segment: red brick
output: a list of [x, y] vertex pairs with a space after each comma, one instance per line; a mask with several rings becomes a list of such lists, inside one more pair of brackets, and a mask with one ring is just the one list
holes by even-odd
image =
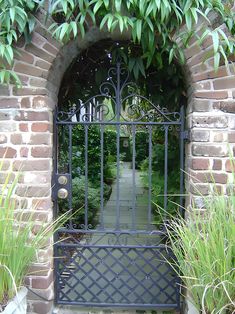
[[16, 50], [20, 53], [19, 54], [15, 54], [15, 59], [22, 61], [29, 64], [33, 64], [34, 60], [34, 56], [31, 54], [21, 49]]
[[29, 84], [31, 86], [36, 87], [40, 87], [45, 88], [47, 85], [47, 80], [46, 80], [42, 78], [31, 78]]
[[213, 81], [213, 85], [215, 90], [228, 89], [234, 88], [235, 84], [235, 76], [231, 76], [233, 77], [228, 77], [220, 79], [217, 79]]
[[32, 37], [31, 43], [32, 42], [34, 44], [36, 45], [34, 46], [41, 47], [46, 43], [44, 42], [47, 42], [46, 38], [45, 38], [36, 32], [33, 32]]
[[226, 99], [228, 96], [228, 92], [224, 91], [197, 91], [199, 92], [195, 92], [194, 94], [196, 98], [213, 99]]
[[222, 170], [222, 160], [220, 159], [214, 159], [213, 162], [213, 170]]
[[24, 108], [30, 108], [31, 106], [31, 102], [29, 97], [25, 97], [21, 99], [21, 107]]
[[213, 108], [217, 109], [218, 110], [222, 110], [220, 111], [231, 113], [235, 113], [235, 101], [219, 101], [221, 102], [217, 102], [213, 103]]
[[208, 170], [210, 165], [209, 159], [208, 159], [194, 158], [196, 159], [192, 159], [192, 169], [197, 170]]
[[32, 203], [33, 207], [33, 209], [38, 210], [47, 211], [51, 209], [53, 205], [51, 199], [49, 198], [45, 198], [43, 199], [33, 199]]
[[53, 272], [51, 271], [50, 270], [48, 275], [44, 277], [45, 276], [39, 276], [36, 278], [32, 278], [32, 288], [39, 289], [44, 289], [48, 288], [51, 283], [52, 283], [53, 279]]
[[0, 147], [0, 158], [12, 158], [16, 157], [17, 153], [17, 151], [11, 147]]
[[45, 158], [52, 157], [52, 149], [49, 147], [45, 147], [39, 146], [41, 147], [34, 147], [31, 149], [31, 153], [32, 157], [41, 158]]
[[195, 195], [208, 195], [210, 190], [208, 184], [193, 184], [195, 185], [190, 185], [190, 189], [191, 193], [193, 193]]
[[24, 147], [20, 148], [20, 157], [25, 158], [29, 157], [28, 156], [29, 149], [27, 147]]
[[48, 52], [54, 55], [55, 57], [57, 55], [58, 51], [58, 49], [47, 43], [43, 45], [43, 48]]
[[201, 172], [196, 172], [192, 174], [192, 176], [193, 182], [197, 183], [201, 182], [202, 183], [213, 183], [226, 184], [228, 179], [228, 175], [225, 173], [219, 173]]
[[27, 111], [19, 111], [19, 113], [15, 118], [15, 120], [20, 121], [49, 121], [49, 114], [47, 112], [43, 112]]
[[225, 164], [225, 168], [227, 172], [231, 172], [235, 173], [235, 161], [229, 160], [227, 160]]
[[196, 82], [204, 80], [216, 78], [224, 77], [228, 76], [226, 67], [221, 67], [216, 71], [212, 70], [192, 75], [194, 83], [195, 82]]
[[228, 134], [228, 142], [231, 143], [235, 143], [235, 132], [232, 132]]
[[44, 50], [38, 47], [37, 47], [33, 44], [28, 44], [25, 49], [29, 52], [38, 57], [48, 62], [53, 62], [55, 58], [53, 55], [49, 54]]
[[30, 138], [30, 144], [33, 145], [47, 145], [51, 143], [51, 135], [48, 133], [38, 133], [36, 134], [32, 134]]
[[219, 114], [221, 115], [211, 116], [194, 116], [192, 119], [192, 125], [193, 127], [202, 128], [226, 128], [228, 125], [228, 121], [227, 116]]
[[33, 312], [39, 314], [46, 314], [51, 313], [53, 305], [53, 302], [38, 301], [33, 303]]
[[32, 128], [31, 128], [33, 132], [45, 132], [50, 131], [51, 133], [52, 129], [52, 126], [50, 124], [46, 123], [33, 123], [32, 126]]
[[45, 160], [40, 159], [36, 160], [18, 160], [14, 161], [13, 166], [13, 170], [19, 171], [17, 170], [28, 171], [48, 171], [51, 169], [50, 164], [50, 160], [46, 159]]
[[37, 109], [46, 108], [54, 108], [54, 103], [49, 97], [45, 96], [38, 96], [33, 98], [33, 108]]
[[9, 108], [19, 108], [19, 102], [18, 98], [0, 98], [0, 108], [4, 109]]
[[201, 144], [193, 144], [192, 147], [192, 154], [195, 156], [204, 156], [219, 157], [223, 157], [228, 156], [228, 151], [227, 146], [219, 144], [215, 145], [207, 145], [203, 144], [199, 143]]
[[29, 123], [20, 123], [19, 126], [19, 130], [22, 132], [28, 132], [29, 131], [28, 124]]
[[39, 95], [47, 95], [48, 93], [47, 89], [43, 88], [37, 88], [39, 87], [32, 88], [32, 87], [30, 88], [26, 87], [18, 88], [14, 87], [13, 90], [13, 95], [18, 96], [22, 96]]
[[49, 70], [51, 66], [51, 63], [45, 62], [47, 61], [39, 60], [37, 61], [36, 61], [35, 65], [40, 68], [47, 70]]
[[22, 144], [23, 140], [22, 142], [22, 135], [17, 133], [15, 133], [11, 135], [11, 143], [15, 145], [18, 145]]
[[20, 73], [27, 74], [33, 76], [46, 78], [47, 76], [47, 71], [36, 67], [34, 66], [29, 65], [22, 63], [16, 63], [14, 69], [15, 72]]
[[30, 197], [46, 197], [50, 196], [50, 186], [38, 186], [40, 185], [35, 186], [29, 185], [31, 186], [26, 185], [22, 185], [18, 184], [16, 191], [16, 195], [20, 196], [21, 197], [23, 196], [27, 198]]

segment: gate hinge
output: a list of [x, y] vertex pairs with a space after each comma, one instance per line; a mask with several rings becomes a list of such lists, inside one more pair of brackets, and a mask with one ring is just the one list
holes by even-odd
[[187, 130], [183, 131], [181, 133], [181, 139], [185, 140], [189, 140], [189, 131]]

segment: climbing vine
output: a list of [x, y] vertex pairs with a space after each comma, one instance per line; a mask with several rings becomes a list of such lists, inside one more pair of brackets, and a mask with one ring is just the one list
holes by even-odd
[[[216, 70], [222, 61], [228, 64], [228, 56], [234, 54], [235, 48], [234, 36], [235, 32], [234, 13], [231, 9], [234, 1], [212, 0], [147, 0], [143, 1], [135, 0], [49, 0], [48, 13], [54, 20], [50, 28], [53, 35], [60, 41], [65, 42], [79, 35], [84, 36], [91, 25], [96, 25], [101, 29], [111, 32], [118, 31], [127, 32], [134, 43], [139, 43], [142, 47], [143, 53], [140, 57], [130, 60], [129, 69], [135, 69], [136, 75], [145, 75], [145, 71], [153, 62], [161, 66], [163, 54], [168, 54], [169, 64], [175, 59], [181, 63], [185, 62], [182, 47], [187, 46], [191, 38], [195, 33], [195, 27], [201, 29], [201, 36], [197, 38], [199, 46], [211, 36], [214, 48], [208, 51], [208, 58], [213, 56]], [[34, 16], [38, 8], [44, 5], [45, 0], [0, 0], [0, 56], [2, 60], [0, 68], [0, 83], [8, 83], [12, 80], [19, 81], [14, 72], [10, 70], [16, 51], [14, 44], [23, 34], [28, 42], [35, 25], [35, 20]], [[218, 25], [226, 24], [226, 31], [220, 26], [212, 25], [211, 14], [216, 14], [219, 20]], [[184, 31], [180, 27], [185, 24]]]

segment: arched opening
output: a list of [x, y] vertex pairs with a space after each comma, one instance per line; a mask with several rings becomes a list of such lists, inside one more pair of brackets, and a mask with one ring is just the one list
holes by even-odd
[[110, 40], [103, 40], [87, 49], [74, 60], [64, 76], [59, 95], [59, 102], [55, 122], [55, 129], [57, 148], [55, 167], [55, 197], [57, 215], [71, 209], [74, 214], [66, 228], [58, 232], [59, 243], [55, 245], [56, 255], [61, 257], [56, 261], [56, 279], [57, 303], [91, 306], [109, 306], [129, 308], [180, 308], [180, 301], [177, 277], [165, 259], [172, 257], [162, 244], [164, 240], [164, 221], [182, 211], [183, 200], [184, 130], [184, 103], [186, 102], [182, 72], [178, 64], [168, 65], [167, 55], [165, 64], [153, 64], [145, 71], [141, 57], [141, 47], [132, 45], [128, 42], [114, 42]]

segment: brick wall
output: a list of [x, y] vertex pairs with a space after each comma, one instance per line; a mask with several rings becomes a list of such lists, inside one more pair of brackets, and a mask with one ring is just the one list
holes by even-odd
[[[37, 26], [32, 38], [32, 43], [25, 44], [23, 38], [18, 44], [21, 55], [16, 58], [13, 69], [19, 74], [24, 86], [18, 90], [12, 86], [0, 88], [0, 158], [5, 157], [3, 172], [12, 165], [14, 172], [22, 166], [24, 174], [17, 191], [20, 198], [26, 204], [28, 209], [36, 211], [36, 223], [52, 219], [51, 185], [53, 141], [53, 111], [56, 105], [58, 92], [63, 75], [72, 59], [78, 55], [80, 51], [94, 42], [107, 37], [107, 34], [99, 32], [95, 27], [91, 29], [84, 40], [78, 39], [72, 41], [63, 47], [54, 40], [47, 31], [48, 25], [44, 25], [43, 11], [37, 15]], [[186, 186], [189, 196], [186, 203], [190, 204], [194, 199], [200, 210], [203, 205], [196, 192], [197, 188], [202, 194], [207, 194], [212, 173], [217, 186], [222, 190], [226, 191], [226, 183], [231, 173], [229, 158], [229, 148], [235, 152], [235, 73], [233, 67], [227, 68], [222, 64], [218, 71], [214, 72], [212, 59], [202, 63], [206, 53], [210, 48], [212, 41], [208, 40], [201, 48], [192, 40], [189, 48], [184, 51], [188, 62], [185, 71], [188, 88], [187, 126], [190, 131], [190, 140], [186, 147], [186, 170], [189, 174]], [[52, 248], [39, 253], [39, 261], [32, 266], [32, 270], [35, 274], [26, 279], [27, 285], [45, 299], [44, 300], [29, 292], [29, 313], [50, 314], [53, 303], [53, 293]], [[192, 185], [196, 185], [196, 190]]]

